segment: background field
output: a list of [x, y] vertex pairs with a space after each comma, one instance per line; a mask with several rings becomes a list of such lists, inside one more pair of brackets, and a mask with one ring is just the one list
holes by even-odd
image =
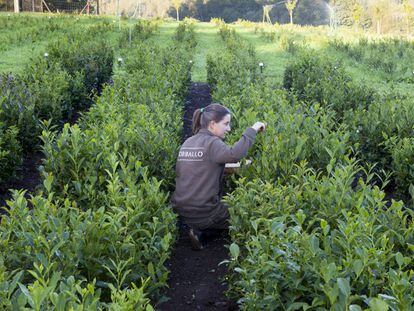
[[[347, 42], [356, 43], [360, 38], [374, 39], [389, 38], [389, 35], [381, 36], [345, 27], [332, 30], [327, 26], [311, 27], [303, 27], [286, 25], [276, 26], [264, 26], [251, 23], [247, 25], [236, 24], [231, 26], [245, 39], [255, 47], [259, 61], [265, 64], [264, 76], [270, 77], [275, 81], [281, 83], [285, 66], [293, 58], [292, 54], [287, 51], [283, 41], [290, 40], [297, 44], [309, 47], [330, 58], [342, 61], [350, 74], [358, 80], [366, 81], [377, 89], [384, 90], [388, 89], [386, 76], [380, 72], [356, 61], [345, 54], [328, 48], [328, 40], [340, 39]], [[28, 38], [16, 44], [0, 47], [0, 72], [20, 72], [31, 59], [33, 55], [46, 52], [45, 47], [54, 38], [41, 35], [33, 41]], [[193, 60], [192, 81], [206, 82], [207, 78], [206, 63], [206, 57], [209, 53], [213, 54], [222, 43], [217, 33], [218, 27], [213, 23], [198, 22], [195, 27], [198, 39], [198, 43]], [[178, 24], [177, 22], [165, 22], [160, 25], [157, 34], [150, 39], [161, 46], [166, 46], [171, 42], [173, 33]], [[73, 19], [76, 24], [76, 28], [88, 28], [105, 18], [85, 18], [67, 17]], [[106, 18], [108, 22], [114, 24], [113, 32], [107, 34], [107, 39], [114, 42], [119, 34], [118, 23], [112, 18]], [[405, 92], [413, 92], [411, 87], [405, 83], [394, 82], [393, 88]], [[134, 25], [134, 21], [123, 20], [120, 28], [125, 29]], [[2, 31], [0, 37], [12, 35], [15, 29]], [[3, 17], [7, 13], [0, 13]]]

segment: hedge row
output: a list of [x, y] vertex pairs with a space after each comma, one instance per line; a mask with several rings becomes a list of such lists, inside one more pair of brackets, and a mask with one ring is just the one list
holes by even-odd
[[[91, 309], [106, 310], [153, 310], [149, 298], [155, 304], [160, 298], [160, 291], [166, 284], [168, 273], [164, 265], [176, 234], [175, 216], [168, 203], [167, 189], [173, 173], [173, 166], [169, 164], [178, 151], [181, 134], [181, 109], [190, 73], [189, 61], [191, 57], [193, 41], [175, 41], [171, 46], [161, 49], [148, 42], [133, 41], [132, 48], [124, 51], [125, 68], [115, 76], [113, 86], [107, 86], [89, 112], [84, 114], [78, 125], [65, 125], [60, 134], [51, 130], [44, 130], [42, 136], [45, 159], [42, 172], [44, 188], [42, 193], [29, 200], [25, 200], [22, 193], [15, 193], [13, 200], [9, 202], [9, 213], [3, 217], [0, 229], [0, 276], [2, 309], [26, 308], [45, 310]], [[167, 177], [165, 181], [154, 178], [162, 169]], [[168, 152], [167, 158], [156, 163], [153, 157], [159, 157]], [[183, 31], [191, 33], [193, 28], [188, 26]]]
[[0, 131], [7, 132], [10, 137], [8, 143], [0, 141], [0, 153], [3, 159], [2, 164], [5, 169], [0, 171], [0, 187], [4, 186], [9, 180], [15, 176], [24, 155], [36, 148], [40, 142], [38, 137], [41, 133], [43, 120], [51, 120], [51, 124], [59, 126], [72, 118], [74, 112], [89, 107], [93, 101], [93, 97], [101, 91], [103, 84], [107, 83], [112, 75], [114, 52], [109, 42], [98, 38], [107, 31], [107, 27], [100, 28], [97, 26], [90, 29], [79, 30], [66, 37], [60, 37], [48, 45], [46, 49], [48, 56], [40, 55], [34, 58], [21, 74], [4, 74], [0, 76]]
[[[225, 199], [230, 206], [231, 220], [230, 234], [231, 238], [229, 267], [231, 271], [229, 295], [239, 299], [242, 310], [305, 310], [309, 309], [328, 310], [410, 310], [414, 305], [412, 262], [414, 227], [411, 221], [413, 212], [406, 208], [402, 202], [387, 202], [383, 190], [384, 184], [378, 183], [373, 169], [365, 169], [352, 156], [358, 145], [354, 138], [351, 125], [339, 121], [355, 113], [359, 105], [337, 101], [338, 105], [332, 105], [319, 99], [334, 94], [340, 95], [340, 90], [324, 91], [311, 77], [317, 76], [323, 85], [329, 85], [324, 79], [348, 85], [344, 71], [327, 66], [321, 59], [311, 59], [305, 56], [287, 69], [286, 76], [294, 79], [292, 85], [304, 86], [287, 90], [275, 90], [273, 86], [262, 83], [251, 84], [227, 96], [225, 91], [233, 82], [233, 74], [221, 75], [218, 88], [214, 95], [215, 100], [221, 101], [233, 111], [237, 128], [231, 142], [237, 139], [245, 127], [257, 120], [264, 120], [268, 124], [266, 132], [259, 136], [251, 153], [253, 164], [241, 171], [241, 178], [233, 179], [234, 189]], [[237, 68], [250, 65], [241, 60]], [[307, 97], [305, 102], [296, 98], [303, 95]], [[228, 63], [215, 64], [226, 68]]]

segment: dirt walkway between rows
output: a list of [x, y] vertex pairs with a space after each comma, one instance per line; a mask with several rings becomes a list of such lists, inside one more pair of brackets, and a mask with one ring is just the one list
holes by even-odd
[[[217, 232], [206, 239], [205, 248], [200, 251], [192, 251], [188, 234], [188, 228], [179, 221], [179, 237], [178, 241], [174, 247], [171, 258], [167, 264], [167, 268], [171, 271], [168, 283], [169, 287], [165, 295], [170, 299], [156, 308], [157, 310], [166, 311], [215, 310], [237, 310], [237, 306], [234, 302], [228, 301], [224, 293], [227, 289], [227, 285], [224, 278], [227, 271], [225, 265], [219, 265], [219, 263], [228, 258], [228, 249], [224, 246], [229, 243], [229, 238], [227, 232]], [[205, 83], [192, 83], [185, 104], [183, 141], [187, 138], [191, 136], [191, 121], [194, 110], [198, 108], [204, 107], [211, 103], [210, 87]]]

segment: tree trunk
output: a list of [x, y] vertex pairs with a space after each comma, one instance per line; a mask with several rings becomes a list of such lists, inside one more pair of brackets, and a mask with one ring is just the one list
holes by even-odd
[[19, 5], [19, 0], [14, 0], [14, 11], [15, 13], [19, 13], [20, 12]]
[[289, 11], [290, 17], [290, 24], [293, 24], [293, 11]]
[[179, 22], [179, 9], [176, 9], [177, 22], [178, 20]]

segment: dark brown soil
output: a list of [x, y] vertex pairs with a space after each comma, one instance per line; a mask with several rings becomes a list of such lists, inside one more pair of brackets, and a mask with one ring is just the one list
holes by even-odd
[[[228, 233], [218, 231], [209, 233], [204, 242], [205, 248], [200, 251], [195, 251], [191, 249], [190, 241], [188, 235], [188, 227], [179, 222], [179, 238], [172, 252], [172, 256], [167, 264], [167, 268], [171, 271], [168, 284], [169, 287], [164, 296], [170, 299], [157, 307], [157, 310], [167, 311], [214, 310], [237, 310], [237, 305], [226, 298], [225, 293], [227, 289], [227, 285], [225, 281], [225, 276], [227, 271], [226, 264], [218, 265], [224, 260], [228, 259], [228, 250], [224, 245], [229, 244]], [[191, 136], [191, 121], [194, 110], [198, 108], [204, 107], [211, 103], [210, 87], [204, 83], [191, 83], [190, 90], [186, 102], [184, 117], [184, 127], [183, 140]]]
[[170, 299], [157, 307], [157, 310], [167, 311], [211, 310], [237, 310], [237, 304], [228, 300], [224, 293], [227, 289], [227, 284], [225, 278], [227, 269], [225, 264], [218, 265], [224, 260], [228, 258], [228, 250], [224, 245], [229, 244], [229, 239], [226, 232], [212, 232], [210, 236], [205, 238], [204, 243], [204, 249], [200, 251], [195, 251], [191, 249], [190, 241], [187, 234], [188, 230], [187, 226], [180, 224], [180, 236], [175, 246], [170, 260], [166, 267], [171, 271], [168, 284], [169, 288], [165, 294]]
[[18, 174], [19, 174], [20, 178], [16, 178], [9, 183], [4, 189], [0, 190], [0, 206], [5, 206], [5, 201], [11, 199], [11, 193], [9, 189], [18, 189], [16, 190], [27, 189], [26, 196], [34, 191], [40, 182], [40, 175], [38, 169], [39, 165], [41, 164], [43, 155], [39, 150], [28, 155], [24, 158], [21, 170]]
[[191, 127], [193, 114], [196, 109], [205, 107], [210, 104], [211, 104], [212, 100], [210, 92], [210, 88], [208, 84], [204, 83], [200, 83], [194, 82], [190, 86], [188, 95], [185, 102], [185, 107], [183, 121], [183, 141], [192, 135], [192, 131]]

